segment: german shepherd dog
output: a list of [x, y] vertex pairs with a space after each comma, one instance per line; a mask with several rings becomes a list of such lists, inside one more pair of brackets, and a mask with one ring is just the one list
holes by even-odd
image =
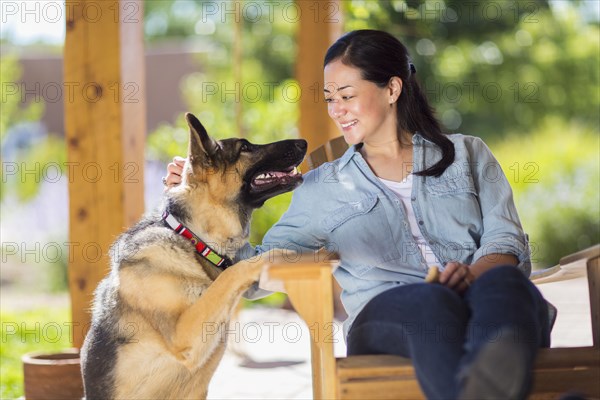
[[[297, 167], [304, 158], [307, 146], [305, 140], [286, 140], [264, 145], [255, 145], [244, 139], [213, 140], [196, 117], [188, 113], [186, 117], [190, 130], [188, 157], [183, 170], [182, 183], [166, 192], [163, 205], [120, 236], [111, 248], [111, 271], [96, 289], [91, 326], [81, 351], [82, 370], [86, 399], [163, 399], [206, 398], [209, 382], [224, 353], [226, 327], [241, 296], [259, 278], [265, 263], [255, 258], [232, 263], [238, 249], [247, 243], [251, 213], [271, 197], [294, 189], [303, 181]], [[221, 329], [215, 334], [215, 325]]]

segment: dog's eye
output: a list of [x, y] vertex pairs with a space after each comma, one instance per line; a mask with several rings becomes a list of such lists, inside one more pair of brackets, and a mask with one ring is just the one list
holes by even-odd
[[240, 147], [240, 152], [247, 152], [251, 151], [250, 147], [248, 143], [242, 143]]

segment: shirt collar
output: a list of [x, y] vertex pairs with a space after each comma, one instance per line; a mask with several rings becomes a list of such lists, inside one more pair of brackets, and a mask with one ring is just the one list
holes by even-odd
[[358, 150], [357, 145], [351, 145], [345, 153], [340, 158], [338, 162], [338, 166], [339, 170], [343, 169], [350, 161], [352, 158], [358, 154]]

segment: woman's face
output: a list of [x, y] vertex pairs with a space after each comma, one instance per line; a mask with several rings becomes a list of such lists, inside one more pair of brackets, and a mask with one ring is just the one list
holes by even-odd
[[354, 67], [343, 64], [340, 60], [335, 60], [324, 67], [324, 90], [325, 100], [328, 104], [328, 112], [344, 136], [347, 143], [352, 145], [363, 142], [367, 144], [385, 143], [396, 138], [396, 102], [401, 90], [401, 81], [397, 80], [395, 84], [391, 84], [381, 89], [375, 84], [362, 78], [360, 70]]

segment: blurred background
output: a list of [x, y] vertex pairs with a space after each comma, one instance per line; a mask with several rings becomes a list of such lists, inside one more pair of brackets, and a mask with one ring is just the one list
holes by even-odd
[[[418, 77], [446, 130], [482, 137], [494, 152], [511, 184], [523, 226], [529, 235], [536, 269], [556, 264], [561, 256], [600, 242], [600, 3], [596, 1], [351, 1], [338, 2], [340, 9], [331, 9], [343, 23], [344, 31], [367, 28], [387, 30], [406, 43], [418, 71]], [[64, 139], [63, 101], [69, 87], [63, 82], [62, 55], [65, 30], [65, 12], [63, 2], [27, 2], [31, 14], [16, 9], [22, 2], [1, 2], [0, 129], [2, 171], [0, 186], [2, 261], [0, 281], [2, 322], [0, 398], [22, 396], [20, 356], [30, 350], [68, 348], [68, 336], [56, 333], [65, 326], [50, 326], [42, 321], [68, 321], [69, 309], [66, 273], [68, 254], [68, 169]], [[239, 21], [228, 14], [207, 12], [215, 2], [181, 0], [144, 2], [146, 60], [147, 134], [145, 177], [146, 210], [157, 207], [162, 190], [160, 179], [172, 156], [186, 154], [188, 132], [183, 120], [183, 112], [193, 111], [215, 137], [244, 136], [256, 144], [298, 136], [298, 89], [294, 75], [297, 47], [293, 2], [243, 2]], [[290, 194], [274, 198], [254, 214], [251, 241], [256, 244], [287, 207]], [[285, 298], [274, 295], [265, 301], [277, 307]], [[320, 93], [314, 92], [315, 99], [323, 104]]]

